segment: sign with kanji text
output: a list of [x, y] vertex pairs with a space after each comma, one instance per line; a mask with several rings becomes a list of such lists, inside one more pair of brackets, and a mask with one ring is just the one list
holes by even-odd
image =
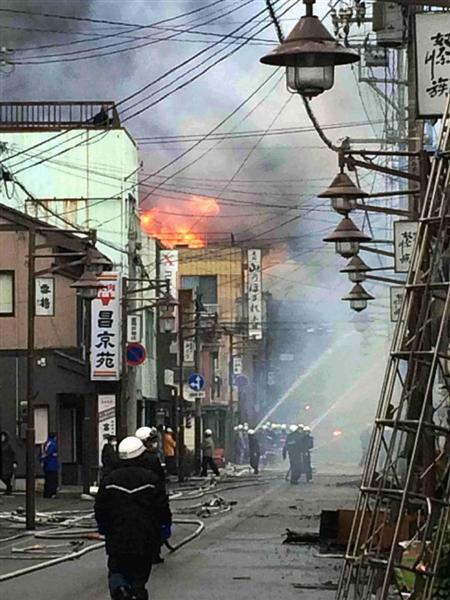
[[183, 361], [186, 366], [193, 366], [195, 361], [195, 341], [193, 340], [184, 340], [184, 359]]
[[261, 249], [250, 249], [248, 252], [248, 279], [247, 283], [248, 301], [249, 336], [251, 338], [257, 340], [262, 339], [262, 281], [261, 258]]
[[55, 312], [55, 281], [53, 277], [37, 277], [35, 283], [35, 299], [36, 297], [35, 312], [35, 316], [54, 316]]
[[106, 441], [106, 435], [116, 436], [116, 418], [115, 413], [116, 403], [116, 399], [115, 395], [111, 394], [109, 395], [98, 395], [98, 439], [99, 461], [99, 466], [101, 463], [101, 455], [103, 447]]
[[405, 286], [391, 286], [390, 289], [390, 313], [392, 322], [397, 322], [399, 318], [402, 304], [405, 293]]
[[99, 289], [96, 299], [92, 300], [91, 337], [91, 381], [116, 381], [120, 379], [121, 365], [121, 275], [117, 272], [105, 272], [98, 277], [105, 287]]
[[417, 92], [417, 110], [419, 118], [441, 117], [444, 111], [446, 99], [450, 92], [450, 13], [434, 12], [422, 12], [415, 15], [416, 28]]
[[178, 257], [178, 251], [171, 249], [169, 250], [161, 250], [160, 255], [160, 278], [164, 280], [170, 280], [170, 294], [175, 298], [178, 296], [177, 291], [177, 284], [178, 266], [179, 262]]
[[138, 342], [142, 341], [142, 315], [128, 315], [127, 320], [128, 318], [127, 325], [127, 341], [131, 343]]
[[243, 370], [243, 360], [241, 356], [234, 356], [233, 359], [233, 373], [234, 375], [238, 375], [242, 374]]
[[418, 221], [398, 221], [394, 223], [394, 236], [395, 258], [395, 272], [400, 273], [404, 273], [408, 272], [413, 252], [415, 241], [417, 235], [418, 225]]

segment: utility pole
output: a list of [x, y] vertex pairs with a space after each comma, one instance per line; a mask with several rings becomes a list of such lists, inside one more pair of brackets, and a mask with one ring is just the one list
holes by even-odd
[[[138, 249], [137, 240], [138, 238], [136, 208], [136, 201], [133, 195], [128, 194], [129, 212], [128, 235], [127, 253], [128, 263], [128, 283], [125, 296], [124, 310], [122, 317], [124, 324], [124, 332], [125, 336], [122, 341], [123, 349], [126, 358], [128, 337], [128, 313], [132, 314], [136, 306], [136, 298], [134, 292], [136, 287], [137, 271], [137, 255]], [[126, 364], [127, 372], [126, 399], [126, 417], [125, 415], [126, 428], [129, 435], [133, 435], [137, 426], [137, 411], [136, 384], [137, 374], [136, 367], [129, 367]]]
[[226, 444], [226, 459], [231, 462], [232, 458], [233, 438], [234, 407], [234, 396], [233, 373], [233, 332], [228, 332], [229, 348], [229, 387], [229, 395], [228, 410]]
[[35, 263], [36, 231], [31, 227], [28, 231], [28, 290], [27, 313], [27, 357], [26, 380], [27, 408], [26, 449], [26, 528], [29, 530], [34, 530], [36, 525], [35, 520], [35, 430], [34, 407], [33, 377], [34, 359], [35, 333]]
[[[195, 472], [199, 475], [201, 468], [201, 451], [202, 429], [202, 406], [200, 397], [195, 397], [195, 417], [194, 421], [195, 427], [194, 450], [195, 464]], [[195, 372], [200, 374], [201, 368], [200, 330], [201, 310], [202, 303], [201, 300], [201, 295], [197, 289], [195, 301], [195, 343], [194, 358]]]
[[178, 373], [179, 387], [178, 392], [175, 398], [175, 424], [176, 446], [176, 454], [178, 473], [178, 479], [180, 483], [184, 481], [183, 465], [184, 451], [184, 433], [183, 414], [184, 396], [183, 392], [184, 378], [183, 374], [184, 362], [184, 340], [183, 329], [184, 325], [183, 312], [183, 306], [180, 302], [178, 314], [178, 338], [179, 342], [178, 363]]

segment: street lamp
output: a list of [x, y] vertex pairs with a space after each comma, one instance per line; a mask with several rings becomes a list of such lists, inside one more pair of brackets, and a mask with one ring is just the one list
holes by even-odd
[[174, 333], [176, 328], [175, 308], [179, 303], [170, 296], [169, 296], [160, 301], [160, 306], [165, 310], [159, 315], [160, 333], [164, 334], [167, 333], [167, 334]]
[[335, 230], [330, 235], [323, 239], [324, 242], [334, 242], [335, 244], [336, 253], [339, 254], [345, 258], [349, 258], [355, 255], [359, 252], [359, 246], [361, 242], [367, 242], [371, 241], [371, 237], [361, 232], [352, 220], [348, 217], [344, 217]]
[[359, 55], [354, 51], [339, 44], [317, 17], [313, 15], [313, 5], [316, 0], [303, 0], [306, 7], [306, 15], [302, 17], [285, 40], [271, 52], [260, 59], [263, 64], [286, 67], [286, 77], [288, 91], [312, 98], [332, 88], [334, 81], [334, 66], [349, 64], [360, 60]]
[[368, 194], [356, 186], [347, 174], [341, 171], [333, 180], [329, 187], [318, 195], [319, 198], [327, 198], [331, 199], [331, 205], [333, 209], [341, 215], [348, 216], [348, 213], [356, 208], [356, 202], [358, 198], [362, 198], [368, 196]]
[[360, 312], [367, 308], [367, 302], [375, 299], [365, 290], [361, 284], [357, 283], [353, 287], [346, 297], [345, 295], [342, 299], [344, 301], [349, 301], [351, 309], [357, 312]]
[[357, 255], [351, 257], [345, 267], [339, 270], [342, 273], [347, 273], [351, 282], [356, 283], [360, 283], [366, 280], [366, 273], [372, 269]]
[[[94, 272], [88, 269], [89, 270], [85, 270], [79, 279], [70, 285], [70, 287], [76, 290], [80, 297], [86, 300], [92, 300], [96, 298], [98, 293], [98, 290], [104, 288], [104, 283], [98, 280], [98, 279]], [[105, 264], [103, 261], [103, 265]]]

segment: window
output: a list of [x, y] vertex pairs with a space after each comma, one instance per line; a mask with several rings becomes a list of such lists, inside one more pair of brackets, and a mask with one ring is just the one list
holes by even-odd
[[201, 295], [201, 300], [204, 305], [216, 304], [218, 303], [217, 294], [217, 275], [202, 275], [198, 276], [181, 276], [181, 288], [184, 289], [198, 290]]
[[0, 316], [14, 316], [14, 271], [0, 271]]

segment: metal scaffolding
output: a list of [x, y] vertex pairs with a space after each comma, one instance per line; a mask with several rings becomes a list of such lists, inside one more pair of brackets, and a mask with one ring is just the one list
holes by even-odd
[[450, 355], [449, 351], [450, 327], [450, 98], [443, 117], [439, 146], [433, 158], [401, 310], [395, 331], [371, 440], [347, 551], [336, 598], [340, 600], [407, 598], [401, 580], [403, 574], [414, 573], [414, 598], [425, 600], [433, 598], [443, 556], [442, 549], [447, 533], [450, 502]]

